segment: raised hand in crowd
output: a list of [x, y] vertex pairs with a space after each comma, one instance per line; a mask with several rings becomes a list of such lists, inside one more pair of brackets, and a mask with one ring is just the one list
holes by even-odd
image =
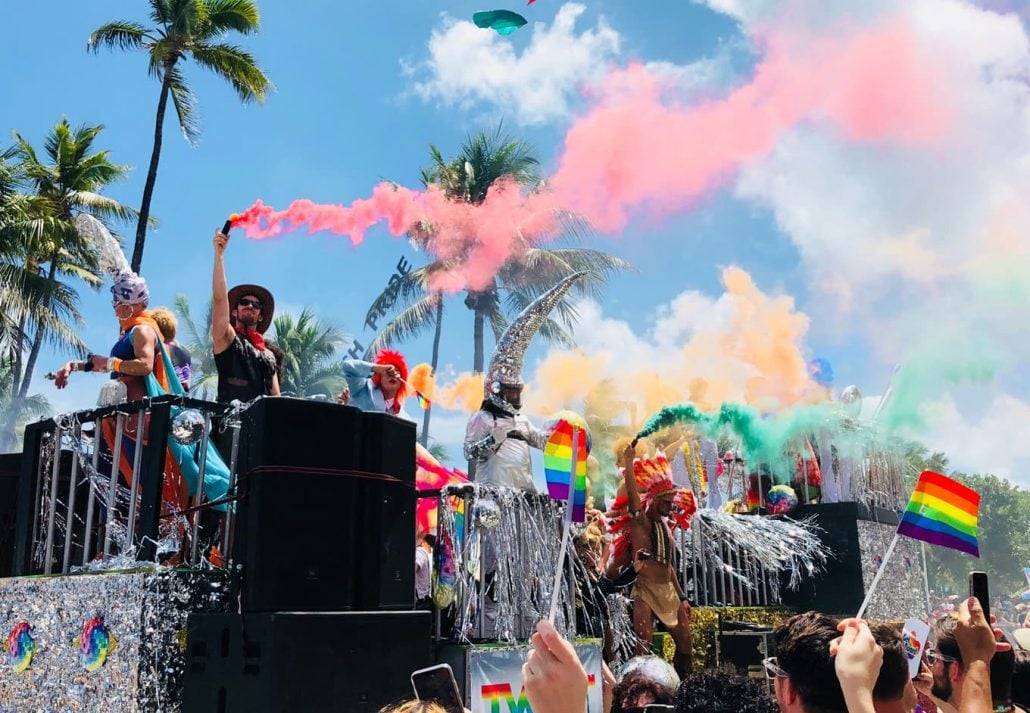
[[873, 699], [873, 691], [883, 660], [883, 650], [876, 642], [873, 635], [865, 621], [852, 618], [841, 621], [837, 628], [843, 635], [830, 643], [830, 655], [835, 657], [835, 670], [842, 689], [849, 713], [870, 713], [874, 712]]
[[588, 683], [587, 674], [572, 645], [561, 637], [549, 620], [540, 620], [531, 639], [532, 647], [523, 666], [523, 679], [527, 698], [534, 713], [581, 713], [586, 711]]
[[959, 605], [959, 615], [955, 629], [955, 637], [962, 655], [962, 664], [965, 678], [962, 698], [959, 704], [959, 713], [988, 713], [993, 710], [993, 705], [990, 681], [990, 662], [996, 651], [1006, 651], [1011, 649], [1011, 644], [998, 642], [1003, 633], [998, 629], [992, 628], [985, 617], [978, 598], [970, 597]]

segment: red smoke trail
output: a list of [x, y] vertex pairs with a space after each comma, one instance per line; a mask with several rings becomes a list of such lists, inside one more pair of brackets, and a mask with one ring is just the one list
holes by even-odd
[[439, 188], [421, 192], [381, 182], [369, 197], [346, 206], [317, 204], [299, 199], [280, 212], [258, 201], [233, 224], [252, 238], [263, 238], [306, 226], [309, 233], [324, 230], [349, 236], [355, 245], [361, 243], [368, 229], [382, 220], [396, 237], [422, 219], [435, 230], [428, 249], [436, 256], [457, 263], [453, 270], [435, 275], [433, 287], [450, 292], [485, 287], [508, 258], [558, 235], [557, 210], [572, 211], [603, 232], [620, 232], [639, 211], [662, 216], [688, 208], [707, 192], [731, 179], [741, 166], [768, 153], [784, 133], [805, 122], [819, 123], [855, 141], [925, 144], [943, 139], [948, 129], [952, 110], [939, 92], [947, 85], [943, 69], [930, 60], [908, 23], [895, 21], [847, 36], [808, 38], [771, 36], [765, 39], [766, 54], [750, 81], [721, 99], [683, 106], [660, 80], [639, 63], [611, 73], [601, 87], [594, 107], [568, 130], [557, 172], [544, 189], [527, 194], [511, 182], [496, 183], [481, 205], [449, 201]]

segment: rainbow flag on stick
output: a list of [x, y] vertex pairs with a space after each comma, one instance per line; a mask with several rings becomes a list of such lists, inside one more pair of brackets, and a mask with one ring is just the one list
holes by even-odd
[[922, 471], [908, 505], [901, 519], [897, 532], [902, 535], [936, 545], [958, 550], [979, 557], [977, 534], [980, 495], [962, 484], [941, 474], [931, 471]]
[[[585, 522], [587, 459], [589, 449], [586, 430], [573, 425], [566, 420], [560, 420], [555, 426], [544, 448], [544, 464], [548, 493], [553, 500], [570, 500], [572, 522]], [[570, 487], [573, 471], [573, 440], [574, 434], [577, 442], [575, 451], [576, 465], [574, 473], [574, 487], [570, 497]]]

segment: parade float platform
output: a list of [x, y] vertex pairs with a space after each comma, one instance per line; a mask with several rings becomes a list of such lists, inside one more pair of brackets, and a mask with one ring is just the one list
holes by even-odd
[[190, 613], [230, 611], [229, 578], [225, 572], [162, 568], [143, 569], [48, 576], [31, 576], [0, 579], [0, 628], [8, 645], [6, 660], [0, 668], [0, 712], [47, 711], [103, 711], [113, 713], [136, 711], [179, 711], [186, 656], [186, 624]]

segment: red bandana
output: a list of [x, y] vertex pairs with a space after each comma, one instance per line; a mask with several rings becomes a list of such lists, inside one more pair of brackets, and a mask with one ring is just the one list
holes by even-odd
[[237, 334], [249, 340], [256, 349], [263, 352], [267, 348], [262, 334], [255, 330], [249, 330], [237, 321], [234, 325]]

